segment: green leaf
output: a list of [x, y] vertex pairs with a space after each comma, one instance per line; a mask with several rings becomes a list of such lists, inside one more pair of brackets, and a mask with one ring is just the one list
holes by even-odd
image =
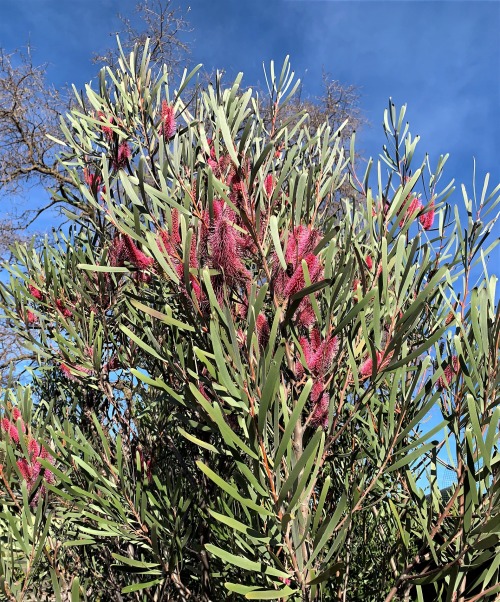
[[80, 600], [80, 585], [79, 578], [75, 576], [73, 579], [71, 590], [71, 602], [79, 602]]
[[306, 583], [310, 586], [319, 584], [325, 581], [330, 579], [330, 578], [338, 573], [344, 568], [344, 563], [336, 561], [328, 568], [318, 575]]
[[251, 528], [232, 517], [227, 516], [214, 511], [214, 510], [209, 509], [209, 513], [217, 520], [228, 526], [232, 529], [243, 533], [249, 537], [250, 539], [257, 540], [267, 543], [269, 543], [271, 538], [258, 533]]
[[272, 361], [270, 369], [266, 376], [259, 407], [258, 418], [258, 430], [259, 434], [263, 433], [265, 426], [268, 410], [274, 399], [278, 388], [280, 384], [281, 365], [285, 352], [285, 348], [282, 344], [278, 350]]
[[137, 583], [123, 587], [120, 593], [129, 593], [152, 587], [161, 583], [164, 581], [164, 578], [158, 578], [147, 582]]
[[198, 460], [196, 464], [200, 470], [224, 491], [226, 491], [231, 497], [245, 506], [256, 511], [263, 516], [272, 516], [273, 513], [249, 499], [242, 497], [237, 490], [237, 489], [228, 483], [207, 466]]
[[293, 594], [298, 593], [298, 590], [290, 588], [289, 586], [285, 586], [285, 587], [279, 590], [255, 590], [246, 594], [244, 598], [251, 600], [269, 600], [285, 598]]
[[248, 586], [232, 583], [227, 581], [224, 585], [229, 591], [240, 594], [244, 595], [249, 592], [257, 590], [260, 586]]
[[287, 423], [281, 439], [281, 442], [274, 457], [274, 466], [278, 466], [281, 459], [286, 450], [287, 446], [291, 443], [291, 435], [301, 415], [301, 413], [309, 397], [309, 394], [313, 385], [312, 379], [309, 379], [306, 383]]
[[[336, 508], [332, 517], [329, 521], [325, 522], [323, 528], [319, 530], [315, 537], [314, 544], [314, 550], [310, 556], [306, 566], [306, 569], [311, 567], [314, 560], [323, 550], [326, 543], [336, 528], [347, 506], [347, 497], [344, 491], [341, 497], [337, 504]], [[343, 526], [346, 527], [347, 521]]]
[[309, 459], [315, 454], [324, 436], [324, 433], [322, 429], [318, 429], [313, 436], [290, 473], [288, 478], [281, 488], [278, 499], [278, 505], [282, 504], [287, 494], [291, 489], [298, 477], [300, 473], [304, 468]]
[[205, 549], [210, 553], [227, 563], [236, 566], [245, 570], [277, 577], [288, 578], [288, 574], [273, 567], [239, 556], [230, 553], [212, 544], [205, 544]]
[[148, 314], [149, 315], [158, 319], [167, 325], [172, 326], [180, 330], [186, 330], [192, 332], [196, 331], [194, 327], [188, 324], [186, 324], [154, 309], [143, 304], [135, 299], [131, 299], [131, 304], [138, 309]]
[[115, 267], [103, 265], [83, 264], [78, 264], [77, 267], [84, 270], [96, 272], [109, 273], [129, 273], [129, 270], [125, 267]]
[[410, 464], [422, 456], [433, 448], [434, 444], [431, 442], [421, 446], [417, 449], [411, 453], [406, 455], [405, 456], [389, 466], [386, 471], [386, 473], [390, 473]]
[[91, 476], [96, 479], [99, 479], [99, 476], [95, 470], [87, 463], [79, 457], [75, 455], [72, 455], [72, 457], [73, 461], [81, 467]]
[[283, 270], [287, 270], [287, 266], [282, 247], [281, 246], [280, 237], [278, 229], [278, 225], [277, 216], [273, 215], [270, 220], [270, 229], [274, 247]]
[[154, 563], [136, 560], [116, 553], [112, 553], [111, 556], [116, 560], [122, 563], [133, 567], [146, 569], [153, 568], [157, 568], [160, 566], [158, 563]]
[[151, 346], [146, 343], [141, 339], [127, 327], [123, 324], [120, 324], [119, 326], [121, 330], [135, 342], [145, 351], [157, 359], [163, 362], [165, 361]]
[[219, 548], [212, 544], [205, 544], [205, 549], [210, 553], [220, 558], [225, 562], [233, 565], [248, 571], [260, 572], [262, 567], [261, 563], [253, 561], [249, 559], [239, 556], [230, 553], [226, 551]]

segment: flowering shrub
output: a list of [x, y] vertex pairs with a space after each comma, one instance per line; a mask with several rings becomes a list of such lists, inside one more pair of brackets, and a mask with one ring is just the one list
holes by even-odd
[[[495, 279], [487, 275], [472, 289], [473, 266], [493, 225], [483, 222], [500, 199], [484, 187], [475, 222], [451, 224], [447, 199], [453, 188], [439, 186], [445, 159], [432, 171], [426, 161], [415, 165], [415, 141], [401, 127], [405, 112], [389, 104], [384, 128], [397, 153], [385, 149], [375, 189], [370, 188], [371, 161], [362, 177], [358, 172], [353, 147], [349, 154], [327, 123], [311, 134], [304, 119], [281, 121], [281, 112], [297, 88], [287, 61], [279, 77], [272, 67], [270, 79], [270, 119], [263, 119], [251, 90], [217, 87], [197, 92], [192, 103], [184, 105], [183, 92], [194, 73], [184, 76], [175, 93], [166, 85], [167, 73], [153, 79], [146, 54], [134, 53], [115, 72], [103, 71], [98, 92], [89, 87], [63, 125], [61, 165], [79, 185], [80, 196], [69, 197], [73, 229], [48, 242], [40, 255], [19, 246], [10, 284], [2, 289], [4, 310], [41, 361], [33, 372], [36, 395], [57, 454], [57, 471], [43, 445], [27, 453], [21, 472], [30, 490], [36, 470], [44, 469], [44, 489], [34, 504], [53, 518], [39, 526], [57, 545], [58, 554], [42, 554], [39, 539], [26, 546], [21, 536], [12, 542], [27, 574], [16, 592], [39, 591], [46, 572], [54, 572], [53, 583], [88, 599], [119, 589], [131, 599], [183, 599], [395, 600], [407, 595], [440, 601], [446, 590], [474, 599], [481, 589], [494, 595], [499, 569], [494, 562], [498, 519], [497, 382], [499, 317], [495, 310]], [[428, 497], [423, 493], [425, 469], [431, 471], [450, 437], [454, 441], [452, 493], [446, 500], [431, 477]], [[2, 425], [6, 445], [17, 446], [18, 429], [10, 419]], [[339, 199], [338, 191], [349, 178], [353, 196]], [[6, 510], [15, 517], [23, 500], [15, 497]], [[480, 566], [482, 579], [468, 579], [466, 569]], [[429, 428], [426, 423], [430, 412], [441, 417]], [[22, 319], [27, 311], [36, 312], [37, 322]], [[39, 552], [37, 566], [29, 560], [32, 549]], [[4, 574], [15, 572], [5, 559]], [[432, 439], [444, 431], [442, 443]]]

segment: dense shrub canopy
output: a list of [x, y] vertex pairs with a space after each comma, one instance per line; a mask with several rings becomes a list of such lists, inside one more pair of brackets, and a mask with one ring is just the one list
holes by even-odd
[[[287, 60], [279, 74], [272, 65], [268, 77], [271, 112], [263, 118], [254, 92], [240, 89], [241, 76], [226, 90], [220, 82], [192, 94], [188, 85], [196, 69], [171, 90], [166, 70], [155, 80], [149, 67], [147, 49], [123, 56], [117, 69], [102, 70], [97, 91], [89, 85], [61, 124], [60, 163], [74, 185], [61, 191], [72, 226], [48, 239], [41, 254], [19, 244], [9, 283], [1, 288], [3, 310], [39, 360], [31, 386], [5, 392], [1, 447], [4, 489], [0, 525], [5, 551], [0, 559], [5, 597], [57, 599], [71, 590], [74, 600], [200, 600], [275, 599], [310, 600], [485, 599], [498, 591], [498, 338], [500, 332], [494, 278], [486, 273], [491, 216], [500, 198], [485, 182], [480, 198], [464, 196], [467, 225], [461, 226], [462, 211], [446, 203], [454, 188], [440, 184], [445, 158], [415, 164], [417, 142], [391, 101], [383, 119], [387, 144], [374, 172], [358, 173], [353, 142], [346, 153], [339, 128], [333, 131], [327, 121], [312, 131], [306, 114], [282, 119], [297, 87]], [[446, 448], [456, 481], [445, 496], [437, 487], [436, 467]]]

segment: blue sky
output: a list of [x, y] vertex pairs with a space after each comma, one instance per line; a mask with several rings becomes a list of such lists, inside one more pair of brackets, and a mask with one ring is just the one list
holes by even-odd
[[[173, 4], [181, 8], [193, 29], [185, 38], [192, 46], [191, 63], [202, 62], [207, 69], [226, 69], [228, 82], [238, 71], [244, 71], [246, 85], [263, 84], [262, 63], [274, 59], [279, 65], [286, 54], [290, 54], [293, 68], [303, 81], [305, 93], [313, 96], [321, 93], [321, 74], [324, 69], [341, 82], [358, 86], [361, 97], [361, 107], [370, 124], [358, 136], [358, 145], [366, 154], [377, 155], [384, 140], [380, 125], [389, 95], [398, 104], [407, 103], [412, 133], [421, 135], [420, 150], [428, 152], [435, 161], [440, 153], [451, 153], [446, 176], [470, 185], [472, 177], [473, 156], [476, 160], [479, 181], [489, 171], [495, 183], [500, 181], [500, 47], [500, 1], [422, 1], [244, 0], [178, 1]], [[0, 46], [10, 50], [31, 41], [35, 62], [49, 62], [49, 80], [56, 86], [73, 83], [80, 87], [96, 74], [89, 57], [114, 43], [109, 33], [120, 29], [117, 12], [134, 19], [136, 0], [76, 0], [66, 3], [58, 0], [0, 0]]]

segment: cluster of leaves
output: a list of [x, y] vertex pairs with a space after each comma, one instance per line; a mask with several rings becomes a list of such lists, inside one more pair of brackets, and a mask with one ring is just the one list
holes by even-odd
[[[166, 70], [153, 78], [146, 46], [101, 72], [97, 91], [88, 86], [62, 124], [60, 166], [73, 185], [63, 193], [73, 227], [47, 240], [41, 253], [18, 244], [9, 284], [0, 289], [3, 310], [39, 363], [33, 374], [37, 403], [33, 414], [28, 389], [6, 395], [7, 419], [13, 427], [12, 399], [18, 399], [16, 415], [39, 430], [39, 475], [29, 486], [19, 471], [11, 433], [2, 439], [4, 494], [0, 522], [7, 551], [0, 559], [5, 596], [15, 599], [54, 590], [56, 600], [71, 591], [74, 599], [200, 600], [245, 599], [317, 600], [486, 599], [499, 592], [498, 387], [498, 343], [500, 320], [495, 301], [495, 277], [487, 276], [485, 244], [494, 222], [483, 223], [499, 202], [499, 186], [489, 193], [487, 180], [478, 201], [464, 197], [467, 228], [446, 202], [453, 186], [438, 188], [446, 157], [432, 170], [428, 159], [414, 166], [416, 143], [391, 102], [383, 125], [389, 142], [377, 166], [375, 194], [370, 186], [371, 160], [363, 177], [357, 177], [354, 139], [347, 155], [340, 134], [347, 125], [309, 127], [307, 113], [281, 119], [298, 87], [287, 60], [280, 71], [267, 74], [272, 112], [263, 116], [253, 90], [240, 91], [241, 74], [227, 90], [218, 81], [186, 104], [182, 95], [197, 68], [172, 93]], [[423, 479], [445, 447], [452, 449], [457, 480], [445, 498], [431, 478], [430, 495], [423, 494]], [[348, 179], [356, 193], [338, 203], [338, 192]], [[443, 417], [428, 431], [422, 426], [430, 411]], [[484, 266], [478, 286], [471, 286], [477, 263]]]

